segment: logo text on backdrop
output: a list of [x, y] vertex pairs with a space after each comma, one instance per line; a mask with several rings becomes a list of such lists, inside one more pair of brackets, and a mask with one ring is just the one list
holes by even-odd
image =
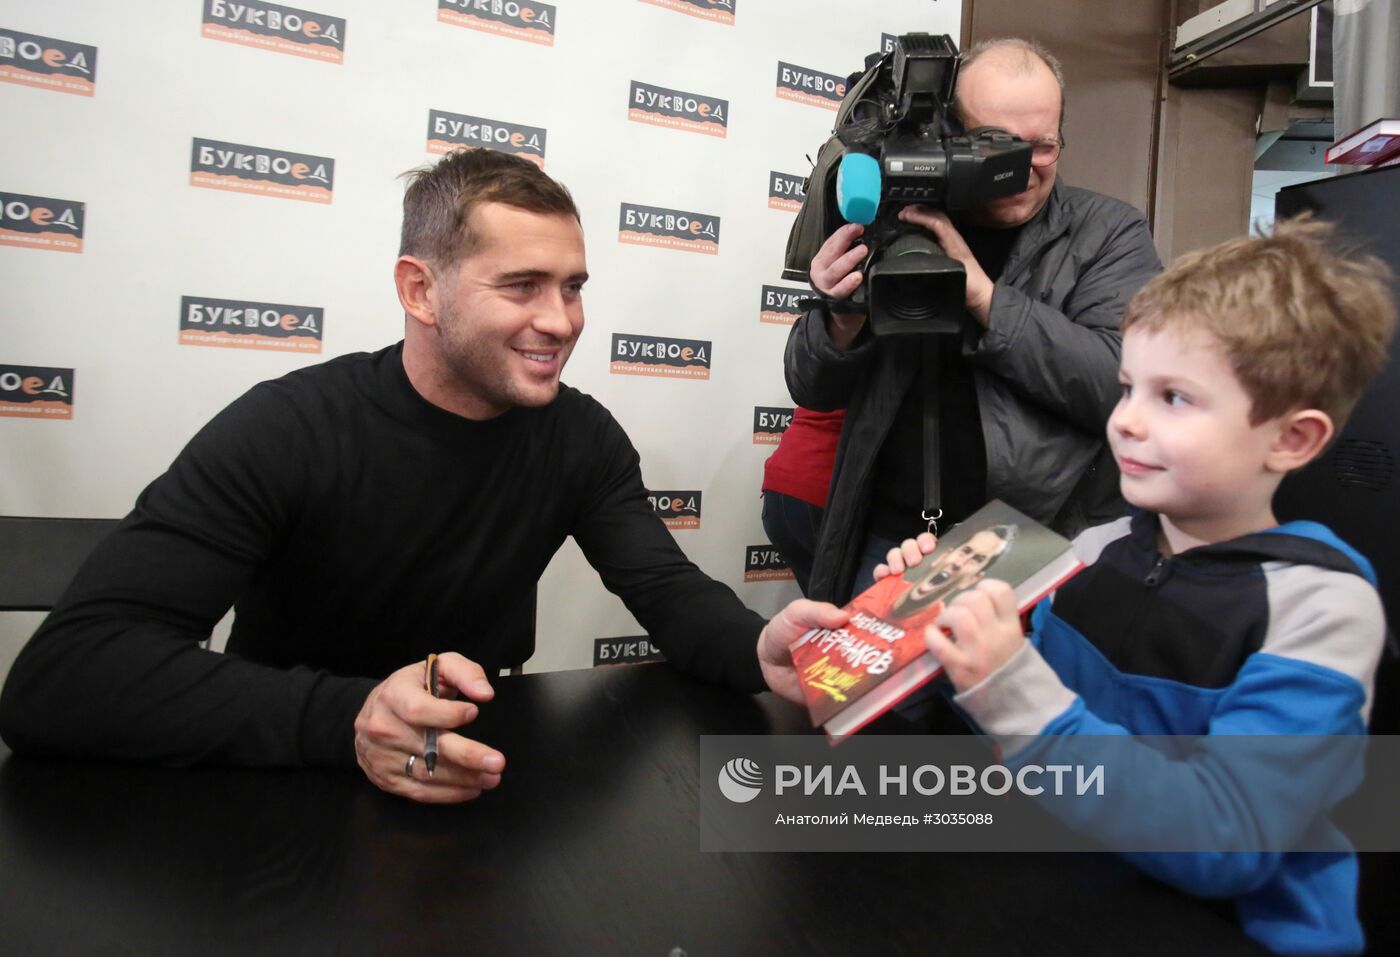
[[57, 419], [71, 419], [73, 414], [74, 369], [68, 368], [46, 367], [0, 363], [0, 417], [15, 417]]
[[669, 529], [700, 529], [702, 492], [698, 490], [661, 490], [648, 492], [648, 501], [657, 515]]
[[794, 576], [787, 562], [772, 544], [747, 546], [745, 555], [744, 582], [751, 582], [793, 580]]
[[256, 48], [338, 64], [343, 62], [346, 21], [342, 18], [258, 0], [235, 2], [228, 0], [205, 0], [201, 32], [204, 37]]
[[664, 655], [658, 647], [650, 642], [648, 635], [595, 639], [593, 651], [593, 667], [659, 661], [665, 661]]
[[708, 379], [710, 374], [712, 342], [703, 340], [695, 340], [614, 333], [612, 337], [610, 372], [614, 374]]
[[0, 81], [83, 96], [93, 96], [95, 91], [97, 47], [69, 41], [0, 28]]
[[325, 310], [318, 307], [182, 296], [179, 326], [179, 343], [189, 345], [317, 353], [321, 352]]
[[554, 42], [556, 18], [556, 7], [531, 0], [438, 0], [437, 19], [441, 22], [537, 44], [552, 46]]
[[735, 23], [736, 6], [737, 0], [640, 0], [640, 2], [686, 14], [694, 17], [728, 25]]
[[628, 119], [635, 122], [679, 129], [722, 138], [726, 137], [730, 103], [726, 100], [657, 86], [633, 80], [630, 85], [628, 104]]
[[786, 325], [793, 325], [803, 312], [798, 302], [811, 294], [808, 290], [766, 284], [762, 286], [759, 320], [763, 323]]
[[775, 445], [779, 443], [781, 436], [790, 426], [795, 409], [791, 407], [763, 407], [759, 406], [754, 408], [753, 429], [753, 444]]
[[332, 203], [335, 162], [332, 158], [205, 139], [195, 137], [192, 146], [190, 186], [233, 191], [325, 204]]
[[83, 236], [85, 220], [84, 203], [74, 201], [0, 191], [0, 245], [5, 245], [66, 252], [81, 253], [83, 249]]
[[658, 246], [713, 255], [719, 252], [720, 217], [708, 214], [634, 204], [623, 202], [620, 209], [619, 241], [626, 244]]
[[846, 79], [809, 68], [779, 61], [776, 84], [776, 95], [780, 98], [836, 111], [846, 91]]
[[427, 152], [443, 155], [467, 148], [484, 148], [525, 157], [543, 168], [545, 155], [547, 133], [545, 129], [514, 123], [430, 109], [428, 128]]
[[806, 177], [774, 171], [770, 171], [769, 181], [768, 204], [769, 208], [793, 212], [799, 211], [806, 194]]

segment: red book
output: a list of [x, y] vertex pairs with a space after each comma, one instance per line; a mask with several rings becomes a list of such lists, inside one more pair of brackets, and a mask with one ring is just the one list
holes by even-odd
[[883, 578], [847, 604], [852, 619], [841, 629], [812, 629], [790, 647], [814, 725], [823, 727], [834, 742], [856, 731], [942, 672], [941, 667], [925, 644], [924, 631], [955, 596], [986, 578], [1002, 579], [1013, 587], [1022, 614], [1082, 568], [1068, 540], [996, 499], [941, 537], [936, 550], [902, 575]]
[[1360, 166], [1382, 166], [1400, 157], [1400, 119], [1380, 119], [1341, 139], [1328, 148], [1325, 158], [1327, 163]]

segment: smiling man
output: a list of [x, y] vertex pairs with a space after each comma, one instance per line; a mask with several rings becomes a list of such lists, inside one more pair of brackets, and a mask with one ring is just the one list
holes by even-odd
[[[1063, 142], [1064, 86], [1060, 65], [1044, 47], [1021, 39], [999, 39], [973, 46], [962, 62], [955, 93], [954, 110], [965, 129], [992, 125], [1032, 143], [1032, 167], [1025, 191], [975, 207], [954, 221], [941, 211], [911, 205], [900, 212], [903, 221], [929, 231], [966, 272], [964, 335], [940, 343], [942, 373], [923, 367], [921, 347], [904, 336], [873, 338], [862, 313], [839, 308], [863, 283], [862, 265], [868, 253], [859, 224], [846, 224], [832, 234], [811, 262], [810, 283], [834, 305], [811, 310], [794, 325], [786, 355], [787, 382], [796, 404], [821, 411], [845, 409], [847, 414], [808, 593], [813, 598], [842, 601], [860, 588], [895, 543], [923, 531], [923, 469], [937, 469], [941, 480], [941, 527], [956, 523], [994, 497], [1067, 535], [1119, 514], [1123, 506], [1113, 459], [1102, 437], [1117, 396], [1118, 324], [1129, 299], [1161, 266], [1141, 213], [1106, 196], [1065, 185], [1057, 175]], [[931, 388], [941, 407], [939, 447], [923, 449], [924, 395]]]
[[[489, 677], [530, 657], [535, 584], [564, 538], [572, 537], [675, 667], [740, 690], [796, 692], [787, 646], [811, 626], [838, 627], [847, 617], [833, 606], [796, 602], [767, 625], [686, 559], [647, 502], [636, 451], [606, 408], [559, 380], [584, 323], [585, 250], [577, 210], [567, 191], [526, 160], [493, 152], [468, 150], [415, 174], [405, 196], [402, 240], [393, 276], [406, 319], [404, 341], [375, 353], [347, 355], [256, 386], [203, 428], [90, 560], [14, 665], [0, 700], [0, 733], [16, 751], [181, 764], [357, 766], [383, 790], [430, 803], [468, 800], [500, 783], [506, 756], [462, 734], [442, 733], [433, 775], [419, 760], [426, 729], [466, 726], [493, 697]], [[232, 604], [237, 612], [226, 655], [199, 646]], [[439, 699], [425, 689], [425, 658], [438, 653]]]

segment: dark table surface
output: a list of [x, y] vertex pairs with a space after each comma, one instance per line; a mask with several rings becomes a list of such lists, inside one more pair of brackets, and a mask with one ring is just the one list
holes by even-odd
[[1178, 894], [1107, 854], [703, 853], [698, 849], [699, 735], [808, 731], [805, 713], [767, 694], [753, 699], [696, 683], [661, 664], [501, 678], [474, 731], [508, 757], [501, 788], [463, 806], [421, 806], [379, 793], [358, 774], [310, 770], [160, 769], [6, 756], [0, 767], [0, 954], [610, 954], [664, 957], [758, 954], [853, 954], [1256, 953], [1222, 908]]

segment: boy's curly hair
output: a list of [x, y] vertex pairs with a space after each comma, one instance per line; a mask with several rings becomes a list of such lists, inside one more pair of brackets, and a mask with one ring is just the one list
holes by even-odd
[[1397, 322], [1396, 306], [1389, 288], [1390, 269], [1378, 258], [1344, 249], [1333, 226], [1304, 215], [1278, 222], [1270, 234], [1235, 239], [1181, 256], [1167, 271], [1155, 277], [1131, 300], [1122, 323], [1124, 333], [1135, 327], [1146, 331], [1195, 329], [1209, 333], [1221, 343], [1234, 372], [1252, 401], [1251, 423], [1255, 425], [1297, 409], [1316, 408], [1328, 414], [1339, 431], [1368, 382], [1383, 366]]

